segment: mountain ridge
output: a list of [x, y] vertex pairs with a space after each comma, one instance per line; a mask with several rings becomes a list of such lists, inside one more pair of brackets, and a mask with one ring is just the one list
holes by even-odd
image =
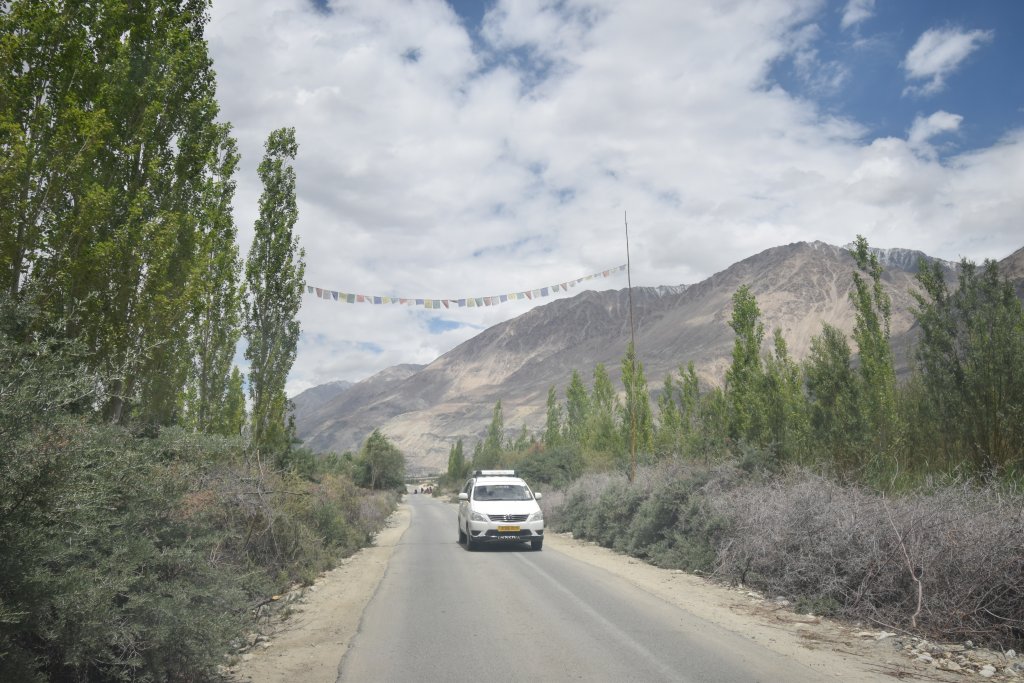
[[[554, 385], [561, 399], [574, 369], [580, 371], [589, 386], [595, 364], [604, 363], [614, 384], [619, 385], [620, 363], [630, 337], [628, 289], [598, 291], [586, 290], [570, 298], [556, 300], [489, 328], [423, 366], [396, 366], [355, 385], [311, 412], [296, 411], [297, 435], [316, 451], [356, 450], [372, 428], [379, 428], [405, 452], [410, 472], [442, 471], [450, 447], [459, 437], [471, 443], [485, 432], [495, 401], [502, 400], [505, 423], [510, 433], [525, 425], [534, 432], [543, 427], [547, 392]], [[720, 385], [731, 358], [733, 334], [729, 326], [734, 292], [745, 283], [758, 300], [767, 339], [779, 327], [795, 360], [804, 359], [812, 341], [826, 322], [850, 335], [855, 317], [849, 294], [856, 265], [849, 250], [821, 242], [800, 242], [768, 249], [740, 261], [698, 283], [671, 287], [634, 287], [632, 293], [638, 354], [650, 387], [656, 390], [667, 374], [692, 361], [703, 385]], [[899, 368], [906, 370], [915, 333], [912, 313], [914, 278], [920, 258], [939, 262], [955, 283], [955, 265], [910, 249], [874, 250], [886, 264], [882, 281], [893, 300], [892, 341]], [[1024, 273], [1024, 248], [1003, 261]]]

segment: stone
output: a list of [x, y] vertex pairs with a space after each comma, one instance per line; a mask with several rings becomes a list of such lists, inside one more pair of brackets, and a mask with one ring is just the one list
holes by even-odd
[[988, 678], [994, 676], [996, 672], [996, 668], [990, 664], [986, 664], [978, 671], [979, 675]]
[[957, 672], [962, 671], [963, 667], [955, 662], [947, 659], [939, 660], [938, 667], [943, 670]]
[[917, 660], [929, 663], [933, 662], [933, 658], [930, 654], [926, 653], [919, 653], [916, 658]]

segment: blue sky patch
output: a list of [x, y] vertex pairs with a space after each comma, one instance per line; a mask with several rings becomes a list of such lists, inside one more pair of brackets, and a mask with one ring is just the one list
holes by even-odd
[[464, 323], [435, 317], [429, 317], [427, 320], [428, 331], [432, 334], [438, 334], [460, 328], [464, 326]]
[[[788, 92], [816, 103], [824, 113], [854, 120], [866, 128], [866, 141], [882, 137], [906, 138], [915, 120], [942, 110], [963, 117], [960, 127], [936, 140], [938, 151], [953, 154], [992, 145], [1011, 129], [1024, 125], [1024, 81], [1019, 65], [1024, 64], [1024, 2], [962, 2], [958, 0], [908, 0], [876, 2], [870, 17], [845, 28], [841, 24], [846, 3], [832, 1], [799, 31], [801, 36], [812, 36], [804, 46], [773, 65], [767, 85], [778, 84]], [[977, 37], [973, 49], [940, 77], [939, 87], [929, 93], [927, 78], [913, 77], [907, 65], [908, 54], [929, 30], [973, 34]]]

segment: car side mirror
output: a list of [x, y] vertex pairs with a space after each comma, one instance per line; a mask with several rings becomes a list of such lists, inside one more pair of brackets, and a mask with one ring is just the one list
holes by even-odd
[[534, 497], [536, 500], [540, 500], [542, 498], [542, 494], [539, 492], [534, 492]]
[[462, 501], [468, 500], [469, 498], [468, 494], [465, 492], [461, 492], [458, 494], [458, 498], [461, 502]]

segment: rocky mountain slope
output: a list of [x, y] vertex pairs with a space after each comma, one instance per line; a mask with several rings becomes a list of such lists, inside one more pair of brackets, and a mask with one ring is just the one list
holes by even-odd
[[[561, 398], [575, 368], [581, 372], [589, 385], [594, 365], [604, 362], [614, 383], [618, 386], [621, 360], [630, 338], [628, 290], [585, 292], [571, 298], [557, 300], [488, 329], [425, 366], [396, 366], [349, 388], [332, 399], [317, 401], [315, 407], [296, 397], [298, 434], [308, 446], [319, 451], [356, 450], [372, 429], [379, 426], [405, 453], [410, 471], [435, 471], [445, 468], [449, 447], [461, 437], [470, 449], [487, 428], [495, 401], [502, 400], [506, 428], [515, 432], [524, 424], [536, 432], [543, 425], [547, 390], [554, 384]], [[757, 297], [767, 336], [780, 327], [795, 359], [803, 359], [824, 321], [850, 334], [855, 317], [849, 299], [855, 263], [846, 249], [818, 242], [792, 244], [770, 249], [744, 260], [699, 283], [685, 287], [633, 288], [636, 346], [650, 387], [656, 391], [668, 373], [693, 360], [700, 379], [708, 385], [720, 384], [730, 360], [734, 334], [728, 326], [734, 292], [745, 283]], [[885, 265], [884, 283], [893, 300], [892, 336], [898, 364], [906, 368], [913, 328], [911, 288], [920, 252], [889, 250], [878, 252]], [[1005, 261], [1024, 267], [1024, 249]], [[954, 264], [944, 264], [954, 279]]]

